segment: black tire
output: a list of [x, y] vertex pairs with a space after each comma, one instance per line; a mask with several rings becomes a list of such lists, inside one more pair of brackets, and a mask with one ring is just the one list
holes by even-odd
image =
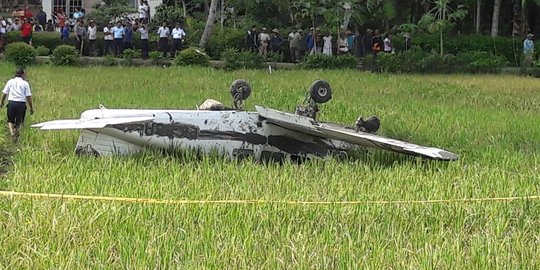
[[332, 91], [330, 86], [328, 82], [323, 80], [317, 80], [309, 87], [310, 96], [315, 102], [320, 103], [325, 103], [329, 101], [332, 97]]
[[251, 92], [251, 88], [250, 84], [247, 81], [239, 79], [234, 81], [231, 85], [230, 90], [231, 96], [232, 94], [233, 100], [239, 93], [240, 95], [241, 100], [245, 100], [250, 96]]

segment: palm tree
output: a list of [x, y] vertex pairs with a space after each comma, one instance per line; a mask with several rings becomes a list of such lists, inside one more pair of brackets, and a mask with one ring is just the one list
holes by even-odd
[[499, 24], [499, 17], [501, 4], [501, 0], [494, 0], [493, 16], [492, 19], [491, 36], [494, 37], [498, 36]]

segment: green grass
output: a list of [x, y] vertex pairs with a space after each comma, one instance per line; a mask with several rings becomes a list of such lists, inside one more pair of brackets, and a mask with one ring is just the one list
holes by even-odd
[[[248, 101], [248, 110], [258, 104], [289, 111], [302, 101], [308, 86], [314, 79], [327, 79], [333, 87], [334, 100], [322, 106], [321, 119], [352, 124], [359, 115], [378, 115], [383, 120], [380, 134], [446, 149], [461, 155], [460, 161], [448, 163], [427, 161], [379, 151], [371, 151], [349, 162], [315, 161], [300, 165], [261, 165], [250, 162], [239, 163], [211, 157], [198, 160], [169, 156], [151, 152], [129, 157], [79, 158], [74, 153], [78, 131], [44, 132], [25, 128], [8, 174], [0, 180], [0, 189], [33, 192], [172, 199], [252, 199], [322, 201], [368, 200], [415, 200], [539, 195], [540, 111], [540, 81], [530, 78], [501, 75], [450, 76], [381, 75], [351, 71], [293, 71], [269, 73], [262, 71], [226, 72], [200, 68], [65, 68], [41, 66], [28, 69], [36, 106], [36, 114], [28, 118], [28, 124], [48, 120], [79, 117], [80, 113], [101, 103], [110, 108], [193, 108], [209, 97], [229, 103], [228, 86], [236, 78], [248, 79], [255, 90]], [[183, 268], [264, 268], [382, 268], [447, 269], [538, 268], [540, 263], [540, 201], [419, 205], [302, 206], [296, 205], [199, 205], [177, 206], [0, 198], [0, 268]], [[1, 63], [0, 79], [7, 80], [13, 72], [13, 66]]]

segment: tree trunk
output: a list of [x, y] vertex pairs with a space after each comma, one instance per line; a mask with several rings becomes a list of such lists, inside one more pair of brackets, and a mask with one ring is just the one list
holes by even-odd
[[476, 21], [475, 26], [476, 34], [480, 34], [481, 20], [481, 8], [482, 0], [477, 0], [477, 6], [476, 17]]
[[521, 23], [522, 25], [521, 16], [521, 1], [523, 0], [513, 0], [513, 28], [512, 33], [513, 37], [516, 37], [520, 35], [521, 31]]
[[201, 48], [204, 48], [210, 38], [211, 34], [212, 34], [215, 23], [216, 15], [216, 11], [218, 3], [219, 0], [211, 0], [208, 16], [205, 28], [198, 46]]
[[492, 21], [491, 34], [492, 37], [496, 37], [498, 36], [499, 24], [499, 17], [501, 4], [501, 0], [494, 0], [494, 4]]
[[186, 1], [184, 0], [182, 2], [183, 10], [183, 14], [184, 18], [187, 18], [187, 10]]
[[225, 0], [221, 0], [220, 7], [220, 19], [221, 31], [225, 30], [224, 29], [224, 23], [226, 18], [225, 13]]

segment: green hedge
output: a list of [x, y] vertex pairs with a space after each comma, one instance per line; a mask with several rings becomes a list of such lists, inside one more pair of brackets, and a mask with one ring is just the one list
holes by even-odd
[[[60, 33], [54, 32], [37, 32], [33, 34], [32, 41], [32, 45], [35, 47], [43, 46], [50, 49], [51, 51], [57, 48], [58, 46], [63, 45], [60, 37]], [[6, 36], [7, 43], [21, 42], [20, 32], [9, 32]], [[98, 55], [102, 55], [104, 47], [103, 33], [98, 33], [96, 42], [96, 46], [98, 51]], [[152, 50], [157, 50], [158, 46], [157, 37], [150, 38], [149, 43], [149, 48], [152, 52]], [[72, 33], [66, 45], [76, 46], [76, 38]], [[141, 48], [139, 35], [134, 35], [134, 44], [135, 48], [139, 49]], [[88, 55], [88, 46], [84, 47], [85, 55]]]
[[[495, 37], [479, 35], [453, 35], [444, 37], [444, 54], [458, 54], [468, 52], [480, 51], [503, 57], [507, 60], [509, 64], [515, 66], [519, 65], [522, 52], [522, 44], [523, 40], [519, 39], [513, 39], [510, 37]], [[420, 34], [412, 37], [413, 46], [416, 46], [426, 52], [440, 52], [440, 40], [438, 35]], [[393, 43], [397, 51], [402, 51], [404, 47], [404, 38], [396, 35], [397, 36], [392, 36]]]
[[370, 70], [378, 72], [405, 73], [492, 73], [499, 72], [501, 68], [508, 64], [506, 59], [501, 56], [496, 56], [490, 53], [481, 51], [459, 53], [455, 55], [451, 54], [441, 55], [437, 53], [429, 53], [418, 49], [394, 54], [384, 53], [380, 53], [375, 57], [370, 56], [364, 59], [364, 67]]

